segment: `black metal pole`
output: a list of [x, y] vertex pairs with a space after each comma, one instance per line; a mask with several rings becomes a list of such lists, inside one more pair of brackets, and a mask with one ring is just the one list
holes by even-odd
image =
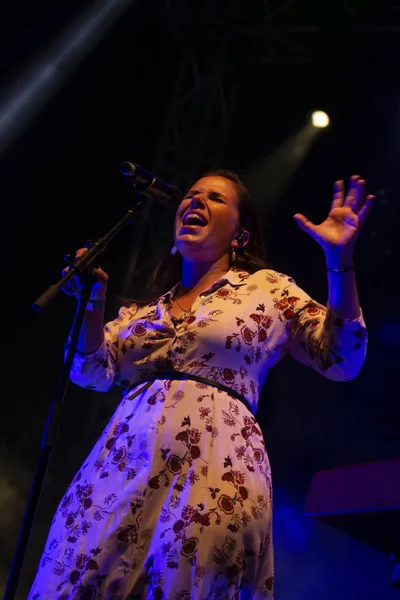
[[30, 537], [33, 525], [52, 451], [61, 419], [62, 405], [66, 392], [73, 358], [87, 304], [92, 288], [92, 282], [88, 279], [84, 286], [72, 327], [70, 342], [62, 369], [57, 391], [49, 412], [41, 444], [41, 450], [22, 525], [5, 593], [4, 600], [13, 600], [15, 596], [26, 550]]
[[[70, 372], [87, 304], [94, 281], [88, 276], [84, 276], [84, 285], [73, 324], [69, 344], [60, 377], [57, 391], [49, 412], [41, 444], [41, 450], [23, 521], [18, 540], [16, 549], [3, 600], [14, 600], [25, 555], [31, 533], [47, 470], [61, 420], [62, 406], [68, 385]], [[105, 248], [111, 239], [131, 221], [139, 216], [142, 204], [140, 194], [137, 189], [137, 200], [134, 206], [106, 233], [104, 237], [98, 240], [83, 255], [56, 284], [51, 285], [32, 305], [33, 311], [38, 312], [45, 308], [49, 303], [57, 297], [66, 283], [79, 273], [83, 273], [86, 268]]]

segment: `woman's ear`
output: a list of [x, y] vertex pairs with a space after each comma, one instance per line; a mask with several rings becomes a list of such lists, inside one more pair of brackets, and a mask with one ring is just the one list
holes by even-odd
[[250, 233], [246, 230], [242, 228], [232, 242], [232, 247], [239, 249], [244, 248], [248, 243], [250, 239]]

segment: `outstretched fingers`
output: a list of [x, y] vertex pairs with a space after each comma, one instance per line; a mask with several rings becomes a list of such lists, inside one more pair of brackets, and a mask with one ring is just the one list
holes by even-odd
[[352, 204], [351, 205], [352, 210], [357, 214], [363, 205], [365, 200], [366, 184], [365, 180], [361, 179], [359, 179], [357, 183], [357, 186]]
[[357, 201], [359, 184], [358, 183], [360, 179], [359, 175], [353, 175], [350, 179], [348, 191], [346, 196], [344, 200], [343, 206], [352, 208]]
[[375, 197], [374, 195], [368, 195], [365, 199], [364, 203], [363, 204], [358, 212], [358, 217], [360, 225], [364, 223], [372, 208], [374, 203]]
[[333, 198], [331, 206], [331, 210], [335, 208], [337, 208], [343, 206], [344, 198], [344, 182], [343, 180], [339, 180], [334, 183]]

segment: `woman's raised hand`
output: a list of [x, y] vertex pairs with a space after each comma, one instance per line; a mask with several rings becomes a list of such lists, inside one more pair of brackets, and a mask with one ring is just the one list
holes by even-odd
[[319, 224], [314, 224], [302, 214], [298, 213], [293, 216], [300, 228], [307, 232], [324, 250], [328, 258], [332, 257], [333, 262], [336, 257], [347, 257], [347, 261], [352, 257], [355, 243], [362, 228], [372, 208], [374, 199], [374, 195], [366, 195], [366, 182], [357, 175], [350, 177], [349, 185], [346, 192], [344, 181], [335, 181], [333, 198], [329, 213], [325, 220]]

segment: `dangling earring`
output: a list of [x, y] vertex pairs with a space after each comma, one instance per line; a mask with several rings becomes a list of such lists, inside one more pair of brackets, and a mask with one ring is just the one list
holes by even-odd
[[175, 255], [177, 253], [177, 249], [175, 245], [172, 248], [170, 253], [172, 254], [170, 255]]
[[236, 253], [234, 248], [232, 246], [231, 255], [231, 261], [233, 265], [236, 261]]

